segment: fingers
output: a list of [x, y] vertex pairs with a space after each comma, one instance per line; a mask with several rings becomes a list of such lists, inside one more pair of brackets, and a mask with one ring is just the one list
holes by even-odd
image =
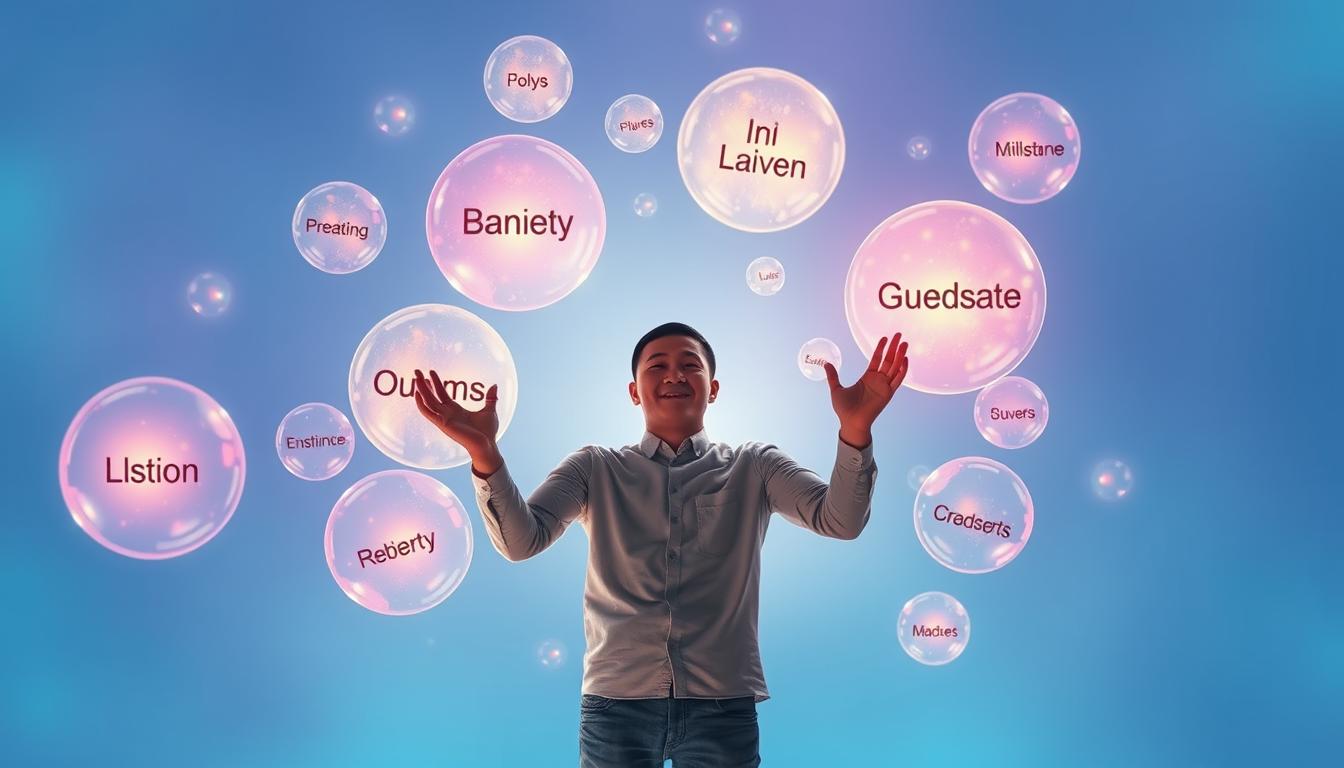
[[887, 337], [883, 336], [880, 340], [874, 351], [867, 370], [872, 371], [879, 370], [880, 364], [883, 357], [883, 353], [887, 343]]
[[423, 397], [425, 403], [437, 412], [441, 404], [431, 387], [430, 383], [421, 370], [415, 369], [415, 386], [413, 390], [415, 394]]
[[491, 385], [486, 394], [484, 410], [491, 412], [495, 412], [498, 399], [498, 385]]
[[431, 369], [430, 374], [432, 379], [434, 390], [441, 403], [445, 403], [451, 400], [441, 379], [435, 370]]
[[[890, 379], [892, 386], [893, 392], [901, 386], [908, 372], [909, 366], [909, 358], [905, 356], [904, 350], [902, 350], [895, 370]], [[903, 343], [902, 347], [906, 346]]]
[[898, 332], [894, 335], [878, 370], [889, 377], [893, 369], [895, 359], [899, 348], [903, 348], [900, 342], [902, 334]]
[[842, 389], [837, 370], [832, 363], [826, 362], [824, 368], [829, 387], [832, 392]]
[[436, 424], [440, 421], [439, 416], [432, 406], [427, 403], [425, 393], [421, 388], [417, 386], [414, 391], [413, 396], [415, 400], [417, 408], [422, 415], [432, 422]]

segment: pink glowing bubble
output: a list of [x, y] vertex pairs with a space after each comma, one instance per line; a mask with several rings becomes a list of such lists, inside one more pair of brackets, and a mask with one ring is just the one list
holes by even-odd
[[500, 44], [489, 56], [484, 70], [484, 85], [487, 98], [499, 113], [512, 120], [523, 123], [535, 123], [551, 117], [563, 107], [570, 95], [573, 83], [572, 67], [565, 53], [551, 41], [537, 36], [526, 35], [512, 38]]
[[1027, 446], [1036, 440], [1043, 432], [1048, 422], [1049, 410], [1048, 403], [1042, 391], [1033, 382], [1021, 377], [1007, 376], [985, 387], [976, 398], [973, 409], [973, 417], [977, 428], [986, 440], [1001, 448], [1015, 449]]
[[931, 154], [931, 142], [927, 137], [921, 136], [915, 136], [909, 140], [906, 147], [908, 155], [913, 159], [920, 160], [925, 159]]
[[975, 390], [1010, 372], [1025, 358], [1039, 334], [1046, 308], [1046, 282], [1033, 250], [1021, 233], [1003, 218], [979, 206], [955, 201], [932, 201], [905, 208], [878, 225], [859, 248], [850, 266], [845, 291], [845, 307], [850, 329], [859, 348], [870, 355], [881, 337], [900, 331], [908, 344], [909, 370], [904, 385], [919, 391], [936, 394], [955, 394]]
[[355, 448], [354, 430], [345, 415], [339, 410], [324, 403], [307, 403], [292, 410], [283, 419], [276, 433], [276, 449], [282, 465], [295, 476], [305, 480], [318, 481], [330, 478], [341, 472], [352, 458]]
[[443, 484], [421, 473], [404, 470], [390, 470], [369, 475], [351, 486], [334, 505], [325, 528], [325, 554], [332, 576], [348, 597], [367, 609], [387, 615], [409, 615], [433, 608], [451, 595], [464, 579], [471, 563], [473, 540], [469, 517], [457, 497]]
[[144, 377], [124, 381], [100, 391], [79, 410], [65, 436], [60, 450], [59, 473], [62, 495], [77, 525], [98, 543], [119, 554], [141, 559], [164, 559], [189, 553], [213, 538], [228, 523], [241, 497], [245, 476], [245, 450], [240, 436], [229, 415], [206, 393], [184, 382], [162, 377]]
[[900, 613], [898, 621], [898, 637], [902, 647], [911, 658], [923, 664], [934, 666], [948, 663], [959, 657], [968, 644], [970, 633], [970, 621], [966, 609], [953, 597], [943, 592], [926, 592], [916, 596], [906, 603]]
[[486, 139], [461, 152], [443, 171], [431, 192], [425, 220], [430, 249], [439, 267], [452, 286], [473, 301], [495, 309], [521, 311], [544, 307], [565, 297], [585, 280], [601, 256], [606, 222], [602, 196], [593, 178], [580, 162], [558, 145], [531, 136], [511, 135]]
[[403, 135], [411, 129], [415, 121], [415, 112], [414, 105], [404, 97], [394, 95], [385, 97], [377, 102], [374, 109], [374, 116], [375, 126], [384, 134], [395, 137]]
[[387, 222], [380, 202], [362, 186], [348, 182], [337, 181], [323, 184], [308, 192], [299, 202], [292, 221], [292, 235], [299, 252], [313, 267], [331, 274], [348, 274], [364, 268], [375, 259], [383, 247], [387, 233]]
[[741, 20], [737, 13], [728, 9], [715, 9], [708, 14], [705, 21], [705, 32], [707, 37], [712, 43], [722, 46], [729, 45], [737, 40], [741, 32]]
[[726, 225], [748, 232], [769, 232], [789, 228], [809, 218], [826, 203], [838, 183], [844, 165], [845, 143], [841, 122], [827, 98], [811, 83], [789, 72], [767, 68], [749, 68], [726, 74], [708, 85], [693, 101], [685, 114], [678, 135], [678, 162], [685, 186], [703, 210]]
[[542, 642], [537, 648], [537, 658], [542, 667], [549, 669], [555, 669], [563, 666], [568, 658], [567, 650], [562, 642], [553, 639], [549, 639]]
[[617, 99], [610, 107], [605, 118], [605, 128], [608, 138], [617, 148], [629, 153], [640, 153], [651, 149], [658, 141], [663, 133], [664, 123], [661, 110], [652, 100], [642, 95], [630, 94]]
[[1124, 498], [1132, 491], [1134, 483], [1134, 475], [1128, 465], [1121, 461], [1113, 459], [1100, 461], [1093, 469], [1091, 475], [1091, 482], [1094, 493], [1103, 501], [1118, 501]]
[[969, 139], [970, 164], [985, 188], [1002, 199], [1017, 203], [1037, 203], [1052, 197], [1064, 189], [1076, 172], [1081, 152], [1079, 132], [1069, 113], [1059, 104], [1046, 96], [1030, 93], [1015, 93], [1001, 98], [990, 104], [978, 117], [972, 127]]
[[224, 313], [231, 303], [233, 290], [230, 282], [222, 276], [207, 272], [197, 276], [190, 281], [187, 291], [189, 305], [196, 314], [203, 317], [216, 317]]
[[815, 338], [805, 343], [798, 352], [797, 361], [800, 370], [806, 378], [815, 381], [826, 381], [825, 363], [830, 362], [838, 371], [841, 367], [841, 351], [835, 343], [825, 338]]
[[642, 218], [647, 218], [651, 217], [657, 212], [658, 202], [655, 196], [650, 193], [640, 193], [635, 197], [633, 205], [636, 215]]
[[482, 410], [490, 386], [497, 386], [498, 437], [504, 435], [516, 408], [518, 393], [517, 372], [509, 349], [497, 332], [478, 316], [456, 306], [425, 304], [404, 308], [383, 319], [366, 335], [355, 352], [350, 371], [348, 388], [353, 415], [369, 441], [387, 456], [407, 466], [424, 469], [442, 469], [466, 464], [471, 459], [463, 447], [445, 435], [419, 412], [414, 399], [415, 371], [420, 370], [428, 378], [437, 371], [449, 398], [471, 412]]
[[1017, 557], [1030, 537], [1034, 518], [1033, 504], [1026, 486], [1012, 470], [994, 460], [978, 457], [967, 457], [950, 461], [935, 469], [926, 479], [917, 493], [914, 506], [914, 520], [917, 536], [928, 553], [936, 560], [951, 570], [971, 574], [986, 573], [1003, 567]]

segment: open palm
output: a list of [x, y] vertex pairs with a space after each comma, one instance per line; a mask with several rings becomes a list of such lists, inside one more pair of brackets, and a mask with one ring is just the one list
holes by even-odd
[[486, 393], [485, 405], [480, 411], [472, 411], [464, 408], [450, 398], [442, 381], [436, 371], [430, 370], [430, 379], [426, 379], [422, 371], [416, 369], [414, 396], [419, 411], [446, 435], [461, 445], [472, 455], [494, 443], [499, 427], [499, 420], [496, 409], [497, 399], [497, 385], [492, 385]]
[[906, 355], [908, 343], [901, 341], [901, 333], [892, 336], [889, 347], [887, 337], [882, 337], [874, 352], [867, 369], [857, 382], [849, 387], [842, 387], [835, 367], [829, 362], [824, 365], [830, 389], [832, 405], [842, 424], [865, 432], [890, 401], [908, 373], [909, 361]]

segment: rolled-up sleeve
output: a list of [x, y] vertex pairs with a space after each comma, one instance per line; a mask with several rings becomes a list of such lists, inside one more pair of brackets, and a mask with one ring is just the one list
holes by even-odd
[[488, 535], [494, 548], [510, 561], [521, 561], [537, 554], [549, 547], [586, 508], [588, 497], [588, 482], [591, 470], [591, 457], [586, 448], [573, 453], [551, 472], [543, 483], [525, 500], [510, 475], [507, 466], [502, 466], [486, 479], [472, 473], [477, 503], [482, 515]]
[[837, 439], [837, 455], [829, 485], [812, 471], [801, 466], [773, 445], [761, 445], [758, 455], [770, 508], [795, 524], [827, 537], [842, 539], [856, 539], [868, 522], [877, 469], [872, 453], [872, 443], [862, 449], [857, 449]]

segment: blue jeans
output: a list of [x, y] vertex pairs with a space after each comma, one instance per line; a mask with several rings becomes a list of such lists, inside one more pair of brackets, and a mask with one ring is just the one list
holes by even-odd
[[580, 768], [660, 768], [669, 757], [675, 768], [753, 768], [760, 765], [758, 724], [754, 697], [711, 699], [616, 699], [584, 694], [580, 705]]

